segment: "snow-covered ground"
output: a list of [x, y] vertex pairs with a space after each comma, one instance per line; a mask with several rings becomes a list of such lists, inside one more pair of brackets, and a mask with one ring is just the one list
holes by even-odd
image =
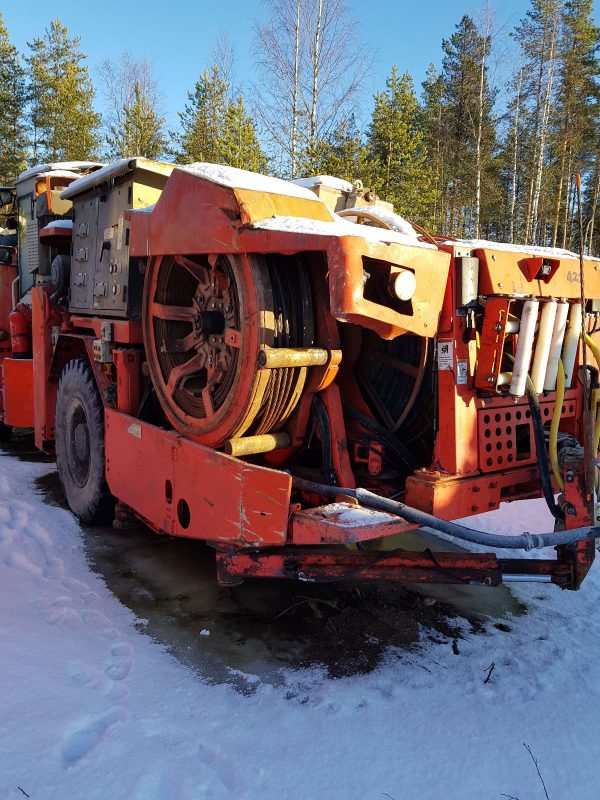
[[[551, 585], [526, 585], [513, 590], [529, 613], [503, 620], [504, 633], [491, 621], [485, 634], [467, 634], [455, 656], [449, 642], [424, 644], [418, 651], [391, 651], [380, 666], [367, 674], [333, 680], [322, 669], [283, 670], [280, 684], [247, 675], [256, 691], [241, 694], [232, 684], [212, 682], [183, 665], [142, 631], [132, 611], [121, 604], [87, 562], [79, 526], [67, 510], [47, 504], [34, 490], [33, 480], [53, 467], [0, 455], [0, 732], [0, 797], [39, 800], [197, 800], [201, 799], [313, 800], [478, 800], [510, 796], [522, 800], [543, 800], [545, 792], [524, 742], [536, 757], [550, 800], [596, 800], [600, 795], [600, 645], [599, 604], [600, 572], [596, 564], [579, 593], [562, 592]], [[540, 530], [549, 527], [549, 518], [539, 501], [510, 506], [477, 519], [479, 527]], [[211, 638], [198, 632], [198, 648]], [[485, 683], [492, 661], [496, 666]]]

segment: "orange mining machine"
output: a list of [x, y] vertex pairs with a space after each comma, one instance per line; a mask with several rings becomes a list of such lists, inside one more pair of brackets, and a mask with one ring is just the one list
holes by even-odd
[[[36, 447], [54, 453], [69, 508], [86, 524], [111, 517], [122, 527], [140, 519], [156, 532], [205, 540], [215, 551], [219, 583], [232, 586], [248, 577], [276, 577], [315, 582], [351, 578], [495, 585], [511, 580], [548, 580], [564, 588], [577, 589], [593, 561], [597, 516], [597, 454], [600, 431], [597, 331], [600, 313], [600, 262], [562, 251], [434, 238], [407, 223], [362, 186], [320, 177], [293, 183], [209, 164], [178, 166], [131, 157], [106, 166], [84, 163], [44, 165], [24, 173], [17, 183], [19, 265], [0, 263], [0, 355], [2, 359], [2, 429], [34, 427]], [[450, 521], [497, 508], [501, 502], [544, 496], [556, 523], [547, 534], [487, 534]], [[423, 527], [455, 540], [491, 547], [490, 552], [411, 550], [386, 546], [385, 538]], [[554, 546], [555, 558], [498, 558], [497, 549], [526, 550]]]

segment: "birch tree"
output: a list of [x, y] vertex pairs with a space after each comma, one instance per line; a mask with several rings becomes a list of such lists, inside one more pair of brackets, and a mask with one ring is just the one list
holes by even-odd
[[365, 77], [370, 71], [370, 59], [359, 43], [356, 26], [343, 0], [267, 0], [267, 20], [256, 27], [255, 56], [258, 79], [255, 96], [263, 131], [274, 154], [274, 163], [278, 172], [289, 177], [315, 170], [322, 141], [329, 140], [342, 121], [353, 112]]
[[[164, 146], [165, 134], [164, 128], [165, 118], [162, 108], [162, 99], [157, 82], [154, 77], [151, 63], [146, 59], [136, 60], [128, 53], [123, 53], [117, 60], [106, 59], [100, 65], [97, 71], [103, 103], [102, 121], [104, 140], [108, 158], [146, 154], [133, 148], [132, 138], [137, 138], [138, 142], [146, 142], [142, 149], [154, 153], [153, 157], [159, 156]], [[140, 124], [143, 116], [144, 121], [136, 135], [133, 121], [136, 117]], [[153, 145], [147, 146], [151, 140]]]

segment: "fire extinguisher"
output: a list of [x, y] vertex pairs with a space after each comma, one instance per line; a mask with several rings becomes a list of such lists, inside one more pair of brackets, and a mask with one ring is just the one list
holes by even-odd
[[9, 325], [12, 353], [13, 358], [18, 359], [31, 358], [32, 354], [32, 331], [31, 310], [23, 304], [19, 303], [9, 316]]

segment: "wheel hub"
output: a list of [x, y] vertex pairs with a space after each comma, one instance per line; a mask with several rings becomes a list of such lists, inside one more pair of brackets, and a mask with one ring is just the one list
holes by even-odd
[[81, 461], [87, 460], [89, 453], [89, 440], [87, 427], [82, 421], [75, 426], [74, 433], [74, 447], [77, 458]]

